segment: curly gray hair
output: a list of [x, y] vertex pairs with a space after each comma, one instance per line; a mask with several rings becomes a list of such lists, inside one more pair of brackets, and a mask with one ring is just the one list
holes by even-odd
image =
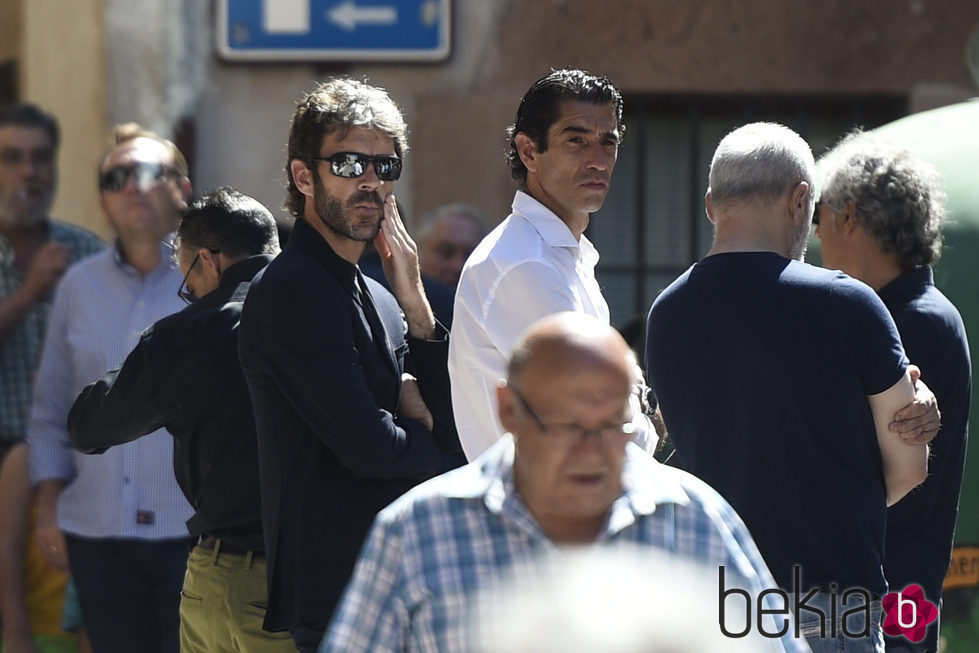
[[846, 136], [826, 155], [821, 200], [835, 210], [842, 210], [847, 202], [854, 202], [858, 223], [865, 228], [884, 252], [896, 254], [903, 269], [932, 264], [940, 257], [942, 245], [941, 225], [945, 216], [945, 195], [938, 173], [932, 165], [915, 157], [909, 152], [872, 134], [856, 130]]

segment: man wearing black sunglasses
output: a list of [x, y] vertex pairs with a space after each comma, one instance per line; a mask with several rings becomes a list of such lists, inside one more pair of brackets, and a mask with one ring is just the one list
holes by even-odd
[[176, 651], [179, 647], [179, 596], [187, 561], [187, 519], [193, 514], [175, 479], [172, 465], [173, 439], [163, 429], [94, 457], [71, 452], [65, 419], [76, 396], [87, 385], [124, 360], [146, 327], [185, 306], [176, 295], [182, 276], [171, 256], [170, 239], [191, 194], [186, 161], [173, 143], [132, 123], [115, 128], [114, 142], [100, 161], [98, 179], [102, 209], [117, 236], [114, 246], [70, 269], [57, 289], [37, 379], [29, 436], [32, 475], [37, 483], [39, 508], [37, 538], [46, 557], [54, 564], [67, 568], [69, 557], [87, 632], [96, 651]]
[[[239, 337], [240, 358], [253, 400], [261, 461], [263, 514], [269, 569], [269, 599], [265, 628], [274, 631], [289, 630], [300, 651], [315, 651], [350, 573], [365, 535], [377, 511], [422, 479], [443, 471], [459, 447], [451, 412], [446, 363], [448, 334], [435, 320], [421, 283], [416, 248], [398, 214], [393, 191], [407, 147], [405, 122], [397, 106], [384, 90], [348, 79], [335, 79], [318, 87], [298, 104], [290, 131], [286, 171], [289, 182], [286, 206], [297, 219], [287, 247], [254, 282], [244, 306]], [[357, 264], [367, 242], [375, 241], [392, 291], [361, 274]]]
[[196, 543], [188, 559], [180, 610], [182, 653], [295, 651], [288, 634], [265, 633], [261, 628], [267, 594], [260, 502], [258, 452], [251, 404], [237, 355], [238, 325], [243, 301], [253, 277], [279, 252], [276, 223], [270, 212], [256, 200], [223, 186], [194, 203], [185, 215], [177, 232], [176, 258], [184, 272], [188, 295], [197, 298], [184, 310], [159, 321], [146, 331], [124, 364], [85, 388], [69, 412], [68, 425], [74, 446], [85, 453], [100, 453], [165, 426], [179, 444], [173, 460], [177, 479], [196, 513], [187, 524]]

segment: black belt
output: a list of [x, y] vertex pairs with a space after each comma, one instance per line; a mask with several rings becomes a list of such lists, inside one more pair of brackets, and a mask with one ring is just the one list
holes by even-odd
[[217, 547], [220, 555], [222, 553], [237, 555], [245, 555], [252, 554], [252, 557], [264, 557], [264, 551], [260, 549], [251, 549], [217, 537], [212, 535], [202, 534], [197, 544], [203, 548], [212, 551]]

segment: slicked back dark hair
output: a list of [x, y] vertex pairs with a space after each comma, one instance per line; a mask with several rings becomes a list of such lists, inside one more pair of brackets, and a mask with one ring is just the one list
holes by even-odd
[[53, 149], [57, 150], [60, 143], [60, 129], [56, 118], [33, 104], [27, 103], [12, 103], [0, 106], [0, 127], [11, 125], [23, 127], [42, 128], [49, 134]]
[[527, 170], [520, 158], [515, 140], [517, 134], [524, 133], [536, 144], [539, 152], [545, 152], [548, 146], [548, 129], [559, 119], [562, 101], [577, 101], [600, 105], [610, 105], [614, 107], [620, 139], [625, 131], [622, 119], [622, 97], [617, 88], [604, 76], [597, 76], [579, 69], [558, 69], [539, 79], [530, 87], [521, 100], [513, 123], [507, 130], [508, 141], [507, 160], [512, 177], [522, 188], [526, 186]]
[[228, 186], [222, 186], [204, 195], [192, 204], [183, 217], [177, 231], [175, 247], [193, 250], [204, 248], [221, 252], [233, 260], [264, 254], [275, 255], [279, 250], [279, 244], [276, 221], [268, 209], [252, 197], [243, 194]]

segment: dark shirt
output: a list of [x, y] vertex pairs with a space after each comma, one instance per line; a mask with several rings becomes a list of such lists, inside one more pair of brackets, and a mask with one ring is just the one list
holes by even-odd
[[[900, 591], [913, 582], [921, 586], [927, 599], [938, 605], [950, 559], [966, 450], [971, 388], [970, 356], [963, 322], [956, 308], [934, 285], [931, 268], [921, 267], [904, 273], [881, 289], [879, 295], [893, 316], [910, 360], [921, 368], [922, 378], [936, 395], [942, 418], [942, 428], [931, 444], [928, 479], [888, 510], [887, 533], [884, 568], [890, 591]], [[922, 644], [937, 651], [939, 628], [931, 624]]]
[[875, 425], [867, 397], [887, 390], [900, 379], [907, 366], [896, 327], [882, 302], [870, 287], [847, 276], [762, 252], [716, 254], [697, 263], [659, 296], [650, 311], [646, 349], [647, 375], [656, 394], [681, 467], [710, 483], [741, 515], [781, 588], [793, 590], [793, 565], [801, 565], [801, 588], [860, 587], [880, 596], [886, 588], [882, 570], [886, 515], [886, 489]]
[[272, 259], [267, 256], [254, 256], [229, 266], [222, 275], [219, 287], [176, 314], [164, 318], [146, 330], [125, 363], [82, 391], [68, 415], [68, 427], [73, 446], [85, 453], [100, 453], [111, 446], [131, 441], [164, 426], [175, 437], [174, 466], [176, 479], [196, 513], [187, 523], [191, 536], [210, 534], [249, 550], [263, 551], [257, 442], [250, 400], [237, 355], [238, 326], [244, 298], [253, 277]]
[[[325, 628], [353, 568], [362, 543], [377, 512], [418, 482], [451, 466], [451, 455], [442, 451], [459, 451], [451, 407], [447, 367], [448, 335], [441, 328], [434, 341], [408, 337], [403, 315], [393, 296], [370, 278], [365, 279], [385, 333], [373, 334], [359, 289], [357, 267], [337, 255], [323, 238], [304, 220], [298, 220], [287, 247], [254, 283], [244, 307], [238, 351], [253, 400], [261, 461], [263, 512], [269, 568], [269, 598], [265, 628], [274, 631], [300, 626]], [[420, 421], [398, 415], [402, 372], [409, 367], [418, 380], [420, 389], [435, 421], [434, 434]]]

